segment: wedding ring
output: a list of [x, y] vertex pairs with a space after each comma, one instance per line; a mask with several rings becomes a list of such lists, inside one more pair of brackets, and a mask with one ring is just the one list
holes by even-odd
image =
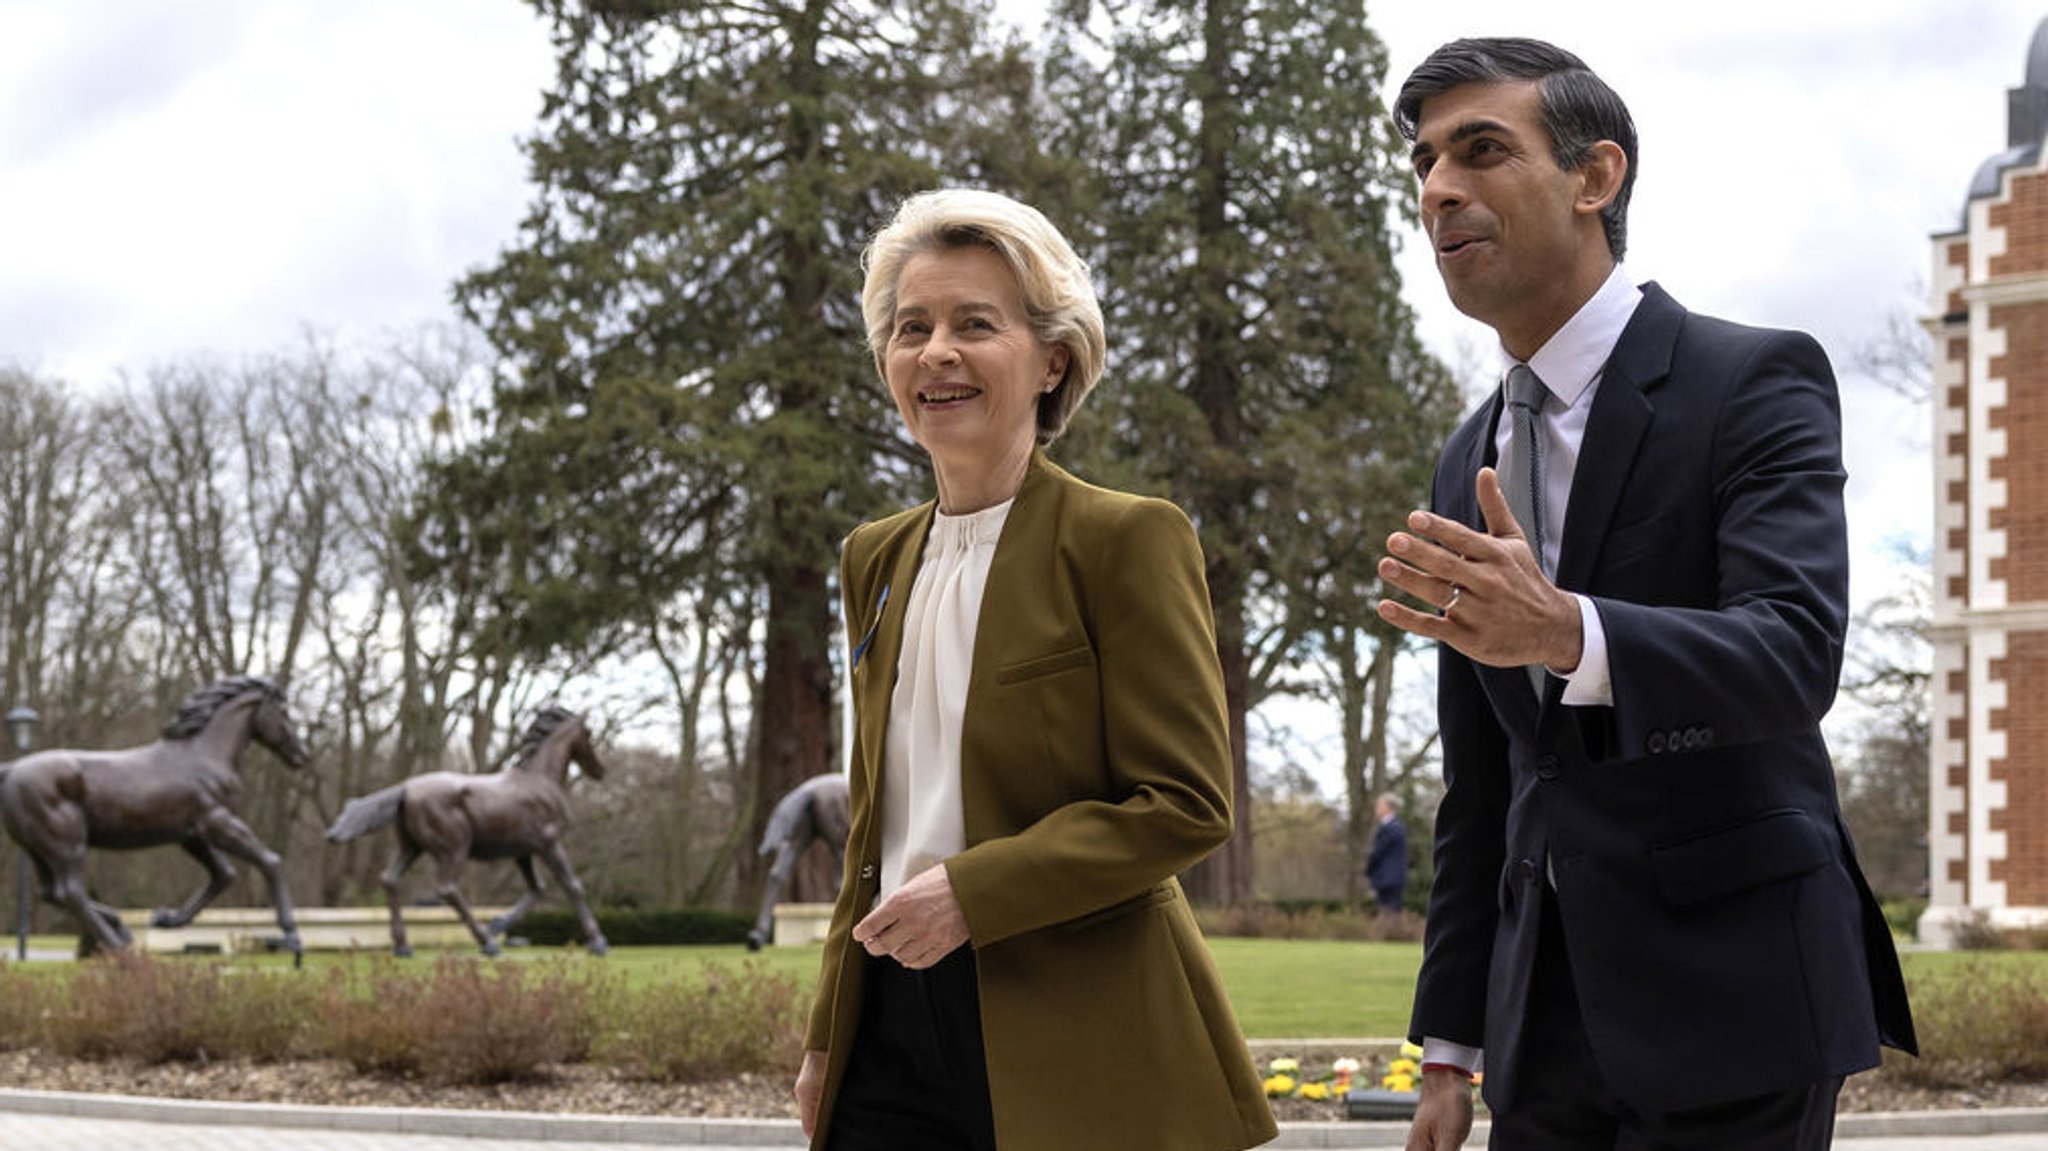
[[1451, 597], [1442, 607], [1440, 613], [1443, 617], [1448, 618], [1453, 609], [1458, 605], [1461, 599], [1463, 590], [1460, 585], [1451, 584]]

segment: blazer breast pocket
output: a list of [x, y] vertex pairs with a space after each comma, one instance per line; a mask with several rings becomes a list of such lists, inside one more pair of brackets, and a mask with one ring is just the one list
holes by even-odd
[[986, 753], [985, 765], [993, 769], [980, 776], [1001, 807], [1019, 824], [1031, 822], [1062, 805], [1076, 800], [1105, 798], [1109, 792], [1103, 748], [1104, 719], [1095, 651], [1084, 644], [999, 666], [980, 709], [971, 716], [975, 746]]
[[1005, 665], [998, 669], [995, 679], [998, 684], [1008, 686], [1077, 669], [1092, 668], [1095, 662], [1094, 650], [1089, 646], [1084, 644], [1052, 653]]

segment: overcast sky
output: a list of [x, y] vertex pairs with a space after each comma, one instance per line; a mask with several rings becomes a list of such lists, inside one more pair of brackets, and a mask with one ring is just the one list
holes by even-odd
[[[516, 140], [531, 127], [553, 67], [544, 27], [517, 0], [149, 0], [0, 0], [0, 358], [86, 387], [188, 352], [232, 357], [289, 346], [303, 329], [358, 337], [448, 316], [449, 283], [511, 239], [528, 196]], [[1524, 0], [1411, 1], [1367, 6], [1390, 52], [1389, 89], [1438, 42], [1468, 34], [1535, 34], [1577, 51], [1629, 101], [1644, 139], [1627, 266], [1637, 280], [1657, 279], [1684, 304], [1738, 320], [1812, 330], [1835, 356], [1849, 413], [1852, 531], [1868, 556], [1891, 534], [1929, 534], [1928, 416], [1855, 375], [1853, 352], [1882, 334], [1889, 316], [1924, 314], [1930, 233], [1955, 226], [1972, 171], [2005, 143], [2005, 91], [2021, 82], [2030, 35], [2048, 7], [2011, 0], [1728, 0], [1702, 5], [1646, 6], [1638, 0], [1581, 0], [1538, 8]], [[1419, 242], [1406, 257], [1406, 287], [1432, 344], [1452, 363], [1488, 363], [1491, 340], [1449, 309]], [[1859, 599], [1875, 590], [1879, 565], [1858, 567]]]

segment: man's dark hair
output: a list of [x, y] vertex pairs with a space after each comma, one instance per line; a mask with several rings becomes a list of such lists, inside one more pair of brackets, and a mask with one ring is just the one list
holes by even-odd
[[1537, 81], [1539, 97], [1539, 114], [1551, 140], [1555, 162], [1567, 171], [1577, 168], [1587, 157], [1593, 145], [1602, 140], [1614, 141], [1623, 151], [1627, 166], [1620, 188], [1601, 215], [1611, 257], [1620, 262], [1625, 251], [1627, 209], [1637, 171], [1638, 145], [1632, 118], [1620, 97], [1575, 55], [1545, 42], [1520, 38], [1458, 39], [1437, 49], [1410, 74], [1398, 92], [1394, 106], [1395, 125], [1409, 142], [1415, 141], [1423, 102], [1465, 84]]

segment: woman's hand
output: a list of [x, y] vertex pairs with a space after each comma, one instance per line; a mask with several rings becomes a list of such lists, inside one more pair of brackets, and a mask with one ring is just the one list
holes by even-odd
[[825, 1051], [805, 1051], [801, 1067], [793, 1091], [799, 1110], [801, 1128], [807, 1139], [814, 1136], [827, 1068], [828, 1056]]
[[872, 955], [893, 957], [907, 969], [929, 968], [970, 939], [967, 924], [944, 865], [938, 865], [921, 872], [887, 897], [853, 927], [852, 937]]

